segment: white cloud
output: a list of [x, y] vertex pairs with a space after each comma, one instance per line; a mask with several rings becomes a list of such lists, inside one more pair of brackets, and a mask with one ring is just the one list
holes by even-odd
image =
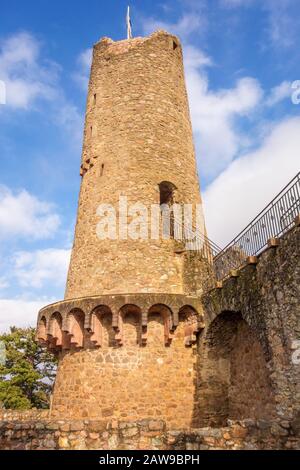
[[152, 33], [157, 30], [165, 30], [171, 33], [180, 36], [184, 40], [194, 33], [200, 33], [206, 30], [207, 24], [206, 16], [193, 11], [193, 12], [186, 13], [175, 23], [171, 23], [165, 22], [151, 18], [144, 18], [142, 22], [143, 26], [144, 33], [148, 35]]
[[83, 91], [87, 91], [90, 71], [92, 61], [92, 57], [93, 49], [89, 48], [80, 53], [80, 54], [77, 60], [77, 63], [78, 69], [73, 75], [74, 80], [79, 84]]
[[187, 44], [184, 48], [184, 58], [185, 68], [189, 70], [190, 69], [197, 69], [203, 67], [212, 66], [213, 62], [211, 58], [209, 57], [202, 51], [196, 47], [192, 45]]
[[8, 331], [11, 326], [23, 327], [36, 326], [38, 311], [43, 307], [52, 302], [46, 299], [42, 300], [31, 301], [19, 299], [0, 299], [0, 333]]
[[211, 64], [211, 60], [198, 50], [191, 46], [186, 46], [184, 50], [185, 72], [190, 104], [193, 129], [200, 156], [205, 155], [205, 158], [201, 159], [201, 175], [213, 177], [227, 166], [248, 141], [236, 127], [236, 119], [241, 116], [246, 116], [253, 112], [262, 100], [263, 92], [258, 81], [250, 77], [245, 77], [239, 80], [233, 88], [229, 89], [213, 91], [209, 89], [209, 80], [202, 66]]
[[52, 287], [56, 286], [60, 287], [65, 284], [66, 277], [70, 256], [70, 250], [60, 249], [46, 249], [32, 252], [23, 251], [15, 254], [12, 260], [11, 267], [6, 278], [0, 278], [0, 284], [3, 280], [3, 285], [8, 286], [8, 280], [16, 286], [17, 282], [26, 289], [26, 295], [19, 298], [0, 298], [0, 333], [8, 330], [10, 326], [27, 327], [36, 325], [38, 311], [44, 306], [53, 302], [54, 298], [44, 297], [34, 298], [32, 289], [51, 286]]
[[15, 254], [14, 259], [14, 275], [22, 287], [41, 288], [47, 284], [51, 283], [51, 285], [62, 286], [65, 282], [70, 259], [70, 250], [60, 249], [46, 249], [44, 250], [38, 250], [34, 252], [22, 251]]
[[[188, 28], [188, 22], [181, 20], [174, 24], [163, 24], [152, 19], [144, 23], [146, 34], [158, 26], [181, 35], [187, 43], [184, 43], [184, 59], [186, 80], [190, 105], [192, 122], [201, 175], [211, 181], [232, 162], [256, 142], [244, 133], [239, 125], [240, 119], [245, 117], [251, 119], [266, 107], [274, 106], [286, 98], [291, 96], [291, 82], [285, 81], [273, 88], [266, 97], [259, 81], [251, 77], [244, 77], [240, 79], [229, 89], [211, 90], [206, 68], [214, 65], [213, 60], [202, 51], [189, 43], [189, 36], [197, 22], [198, 15], [195, 13], [195, 19]], [[222, 2], [232, 6], [246, 5], [238, 0]], [[268, 123], [264, 123], [262, 130], [268, 129]], [[260, 131], [257, 141], [262, 135]], [[187, 14], [181, 18], [188, 18]], [[250, 0], [247, 4], [254, 3]]]
[[232, 162], [210, 185], [204, 193], [204, 201], [208, 235], [211, 239], [221, 246], [224, 246], [246, 226], [276, 195], [296, 174], [299, 170], [300, 126], [300, 117], [287, 119], [276, 125], [265, 139], [260, 148]]
[[24, 190], [14, 193], [8, 188], [4, 186], [0, 186], [0, 239], [11, 237], [22, 237], [36, 239], [42, 239], [50, 237], [54, 235], [60, 224], [60, 219], [59, 214], [55, 213], [53, 205], [46, 202], [41, 201], [31, 194]]
[[[70, 142], [78, 146], [82, 140], [83, 116], [75, 105], [67, 99], [64, 91], [59, 82], [59, 73], [62, 69], [58, 64], [43, 58], [41, 44], [33, 35], [27, 32], [13, 34], [0, 44], [0, 81], [4, 82], [6, 93], [6, 105], [11, 109], [22, 109], [27, 111], [33, 109], [40, 109], [49, 116], [55, 124], [72, 138]], [[85, 51], [79, 59], [79, 65], [81, 69], [80, 81], [84, 82], [84, 74], [88, 65], [88, 51]], [[37, 100], [43, 99], [47, 101], [47, 106], [43, 108]]]
[[[206, 67], [213, 66], [213, 61], [200, 50], [189, 44], [188, 29], [183, 35], [185, 41], [184, 50], [185, 71], [195, 140], [199, 157], [199, 164], [201, 175], [211, 180], [216, 178], [207, 189], [204, 195], [208, 233], [209, 237], [222, 247], [231, 240], [280, 190], [299, 170], [299, 120], [287, 120], [275, 125], [269, 122], [261, 122], [258, 132], [253, 139], [244, 134], [239, 125], [242, 117], [251, 118], [260, 114], [266, 106], [274, 106], [291, 95], [291, 85], [287, 80], [275, 87], [265, 96], [259, 81], [251, 77], [243, 77], [229, 89], [211, 90]], [[158, 23], [156, 27], [160, 26], [169, 31], [179, 26]], [[260, 142], [264, 139], [258, 150], [241, 155]], [[232, 0], [226, 5], [237, 6], [246, 3]], [[151, 30], [156, 22], [150, 19]]]
[[6, 103], [9, 107], [28, 109], [36, 99], [41, 98], [48, 100], [52, 100], [56, 97], [56, 92], [55, 88], [59, 67], [52, 62], [42, 62], [40, 55], [41, 44], [29, 33], [24, 32], [15, 34], [0, 43], [0, 79], [5, 83], [6, 89]]
[[[241, 149], [248, 145], [248, 138], [237, 129], [236, 122], [238, 117], [250, 115], [262, 100], [263, 92], [259, 82], [255, 78], [245, 77], [239, 80], [233, 88], [214, 91], [210, 90], [208, 77], [205, 68], [213, 65], [213, 61], [205, 53], [188, 42], [188, 36], [201, 26], [201, 15], [194, 12], [185, 15], [175, 24], [162, 23], [151, 18], [143, 21], [144, 30], [147, 34], [158, 28], [162, 28], [180, 35], [188, 43], [184, 43], [184, 57], [185, 71], [194, 135], [200, 160], [201, 175], [206, 177], [213, 178], [231, 162]], [[203, 16], [202, 21], [206, 21]]]
[[292, 92], [292, 83], [288, 81], [285, 81], [280, 84], [272, 89], [269, 96], [266, 100], [266, 105], [269, 106], [273, 106], [277, 104], [287, 98], [291, 98]]

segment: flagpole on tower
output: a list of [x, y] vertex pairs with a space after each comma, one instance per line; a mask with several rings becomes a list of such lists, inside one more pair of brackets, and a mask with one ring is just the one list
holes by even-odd
[[126, 20], [127, 28], [127, 39], [132, 39], [132, 25], [130, 15], [130, 8], [128, 5], [127, 12]]

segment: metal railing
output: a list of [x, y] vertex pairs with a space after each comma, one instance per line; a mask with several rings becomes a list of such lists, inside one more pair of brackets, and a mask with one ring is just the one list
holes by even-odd
[[241, 232], [220, 252], [214, 256], [214, 267], [217, 280], [222, 280], [228, 275], [230, 271], [241, 267], [249, 256], [256, 256], [267, 247], [268, 240], [272, 238], [278, 238], [291, 228], [295, 219], [300, 213], [300, 171], [289, 183], [242, 232]]
[[223, 249], [208, 238], [205, 234], [188, 229], [181, 224], [175, 216], [171, 221], [171, 228], [172, 236], [178, 243], [178, 251], [186, 251], [191, 257], [195, 255], [207, 259], [212, 265], [216, 280], [220, 281], [228, 276], [232, 270], [237, 270], [247, 262], [247, 258], [251, 256], [256, 256], [266, 248], [270, 239], [279, 237], [289, 230], [293, 225], [296, 218], [300, 213], [300, 171], [283, 189], [255, 218], [245, 229], [241, 232]]
[[184, 251], [191, 255], [195, 253], [201, 257], [208, 259], [212, 263], [215, 256], [222, 251], [220, 247], [206, 236], [206, 235], [200, 232], [192, 231], [175, 220], [173, 221], [174, 227], [174, 237], [178, 242], [182, 244]]

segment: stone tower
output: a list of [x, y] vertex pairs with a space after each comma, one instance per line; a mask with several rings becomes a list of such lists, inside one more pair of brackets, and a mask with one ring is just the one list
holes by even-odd
[[[138, 38], [116, 42], [106, 38], [95, 44], [88, 95], [81, 167], [81, 185], [75, 235], [64, 301], [46, 307], [39, 312], [37, 338], [60, 356], [52, 403], [51, 415], [78, 418], [129, 419], [162, 418], [175, 427], [187, 427], [192, 423], [194, 400], [194, 346], [197, 331], [202, 327], [202, 312], [199, 298], [203, 281], [209, 272], [209, 263], [201, 253], [188, 253], [182, 244], [173, 239], [153, 238], [147, 221], [148, 236], [143, 239], [121, 236], [119, 227], [113, 240], [99, 237], [100, 204], [108, 204], [114, 207], [120, 216], [120, 199], [129, 206], [139, 203], [149, 208], [154, 205], [175, 203], [197, 205], [201, 204], [181, 48], [178, 38], [160, 30], [147, 38]], [[127, 222], [131, 224], [133, 217], [129, 209]]]

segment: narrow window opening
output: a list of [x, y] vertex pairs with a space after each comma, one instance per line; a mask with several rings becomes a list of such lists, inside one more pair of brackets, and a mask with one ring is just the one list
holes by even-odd
[[178, 46], [178, 45], [174, 40], [173, 42], [173, 50], [176, 50]]
[[[165, 181], [159, 184], [161, 213], [163, 217], [163, 227], [162, 225], [163, 235], [168, 236], [168, 232], [170, 236], [173, 239], [175, 235], [175, 226], [174, 213], [172, 207], [175, 202], [175, 197], [174, 199], [175, 194], [176, 186], [172, 183]], [[170, 207], [169, 208], [169, 221], [164, 217], [166, 214], [166, 206]]]
[[106, 165], [102, 164], [101, 167], [100, 175], [102, 178], [104, 171], [104, 166]]
[[93, 128], [91, 125], [90, 130], [90, 136], [92, 137], [93, 132]]
[[163, 182], [159, 184], [160, 196], [160, 205], [165, 204], [169, 205], [170, 207], [174, 202], [174, 195], [176, 187], [175, 185], [169, 182], [163, 181], [165, 182]]
[[95, 93], [93, 99], [93, 104], [96, 105], [97, 97], [97, 96]]

